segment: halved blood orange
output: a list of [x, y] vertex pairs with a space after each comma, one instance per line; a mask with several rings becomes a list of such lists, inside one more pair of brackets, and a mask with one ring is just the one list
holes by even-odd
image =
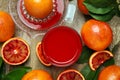
[[51, 66], [51, 65], [46, 59], [43, 53], [42, 54], [41, 46], [41, 42], [39, 42], [36, 47], [36, 53], [38, 58], [43, 65], [47, 66]]
[[96, 70], [101, 64], [113, 57], [113, 55], [110, 51], [104, 50], [103, 51], [99, 51], [95, 52], [90, 56], [89, 63], [90, 67], [92, 70]]
[[70, 69], [66, 70], [60, 73], [58, 77], [57, 76], [57, 80], [85, 80], [84, 76], [78, 71], [74, 69]]
[[23, 39], [19, 38], [15, 37], [17, 38], [12, 38], [8, 40], [2, 45], [1, 54], [2, 57], [5, 62], [11, 65], [19, 65], [23, 63], [29, 58], [30, 52], [29, 46]]

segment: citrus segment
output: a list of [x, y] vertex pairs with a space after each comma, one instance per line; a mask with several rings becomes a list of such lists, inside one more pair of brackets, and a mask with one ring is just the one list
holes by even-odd
[[90, 56], [89, 63], [90, 67], [92, 70], [96, 70], [101, 64], [108, 60], [112, 57], [113, 57], [113, 54], [109, 51], [106, 50], [102, 51], [95, 52]]
[[86, 45], [87, 46], [91, 49], [96, 50], [94, 51], [99, 51], [104, 50], [111, 44], [113, 37], [112, 29], [111, 28], [109, 24], [105, 22], [100, 21], [93, 19], [91, 19], [87, 21], [83, 26], [81, 30], [81, 35], [83, 40]]
[[74, 69], [68, 69], [70, 70], [66, 70], [60, 73], [57, 79], [58, 80], [85, 80], [83, 75], [81, 73]]
[[29, 72], [23, 76], [21, 80], [53, 80], [52, 77], [47, 71], [43, 70], [33, 70]]
[[10, 15], [6, 12], [0, 11], [0, 42], [3, 42], [9, 39], [13, 36], [15, 30], [15, 26], [13, 21]]
[[12, 38], [8, 40], [3, 44], [1, 51], [1, 54], [4, 61], [9, 64], [12, 65], [19, 65], [25, 62], [28, 58], [30, 54], [30, 50], [28, 45], [25, 41], [20, 38]]
[[38, 18], [44, 18], [50, 14], [52, 12], [53, 8], [53, 1], [51, 0], [24, 0], [24, 5], [26, 9], [30, 15], [35, 17]]
[[41, 46], [41, 42], [39, 42], [36, 47], [36, 50], [37, 56], [41, 63], [46, 66], [51, 66], [51, 65], [46, 59], [44, 56], [43, 52], [42, 54]]
[[112, 66], [109, 66], [105, 68], [101, 71], [99, 75], [98, 80], [120, 80], [120, 66], [114, 65], [110, 65]]

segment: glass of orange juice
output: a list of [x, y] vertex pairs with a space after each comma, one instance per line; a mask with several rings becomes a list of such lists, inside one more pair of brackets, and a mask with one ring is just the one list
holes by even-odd
[[74, 29], [67, 26], [57, 26], [59, 27], [52, 28], [45, 34], [42, 40], [42, 44], [41, 42], [42, 48], [41, 46], [42, 50], [42, 51], [48, 62], [49, 62], [53, 65], [59, 67], [64, 67], [69, 66], [75, 63], [78, 59], [81, 54], [82, 48], [82, 44], [80, 35]]

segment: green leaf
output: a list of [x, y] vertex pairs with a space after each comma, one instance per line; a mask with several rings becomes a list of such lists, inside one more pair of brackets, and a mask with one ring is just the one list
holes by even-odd
[[100, 66], [96, 71], [94, 71], [90, 68], [88, 64], [80, 71], [85, 78], [85, 80], [98, 80], [98, 78], [99, 74], [103, 67], [104, 66]]
[[116, 15], [120, 17], [120, 5], [118, 5], [114, 8], [116, 8]]
[[5, 75], [5, 67], [4, 63], [3, 63], [0, 69], [0, 80], [3, 80], [3, 78]]
[[101, 15], [103, 14], [99, 15], [101, 14], [95, 14], [90, 12], [90, 14], [89, 12], [90, 16], [97, 20], [103, 21], [107, 22], [107, 21], [111, 20], [116, 13], [114, 9], [113, 10], [106, 14]]
[[1, 68], [3, 61], [1, 57], [0, 58], [0, 68]]
[[91, 70], [88, 64], [80, 71], [85, 78], [85, 80], [93, 80], [96, 73], [96, 71]]
[[82, 63], [80, 64], [84, 63], [87, 63], [89, 59], [89, 58], [93, 52], [94, 51], [90, 49], [86, 46], [83, 46], [83, 49], [80, 57], [77, 62], [78, 64]]
[[89, 11], [96, 14], [105, 14], [111, 11], [114, 7], [113, 5], [110, 5], [106, 7], [99, 7], [99, 8], [94, 6], [91, 4], [86, 2], [86, 0], [85, 0], [84, 4], [88, 10]]
[[117, 14], [119, 17], [120, 15], [120, 9], [118, 8], [119, 4], [115, 1], [117, 0], [85, 0], [84, 3], [84, 4], [87, 8], [91, 17], [93, 17], [95, 19], [103, 21], [107, 21], [111, 20], [113, 16]]
[[16, 68], [14, 69], [4, 76], [3, 80], [21, 80], [21, 79], [23, 76], [24, 75], [32, 69], [29, 67], [18, 67], [20, 68]]
[[[107, 67], [108, 66], [115, 64], [115, 61], [113, 57], [103, 63], [103, 66]], [[114, 52], [112, 51], [111, 50], [112, 54], [114, 55]], [[109, 48], [106, 50], [109, 50], [110, 52]]]
[[103, 8], [110, 6], [112, 4], [116, 3], [116, 0], [85, 0], [85, 2], [90, 4], [96, 7], [102, 7], [100, 8], [105, 7]]
[[92, 80], [98, 80], [98, 77], [101, 70], [101, 67], [97, 69], [94, 77]]
[[2, 57], [0, 57], [0, 80], [2, 80], [2, 79], [5, 74], [5, 73], [4, 70], [5, 72], [4, 67]]
[[103, 66], [107, 67], [108, 66], [115, 64], [115, 62], [114, 58], [112, 58], [108, 60], [103, 63]]
[[24, 66], [20, 66], [18, 67], [13, 69], [12, 71], [15, 71], [21, 69], [26, 70], [28, 72], [32, 70], [32, 69], [33, 68]]

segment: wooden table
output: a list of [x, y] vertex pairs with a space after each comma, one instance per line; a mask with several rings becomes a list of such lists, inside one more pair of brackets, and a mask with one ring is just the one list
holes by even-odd
[[[43, 36], [41, 35], [38, 36], [33, 38], [34, 37], [31, 37], [35, 35], [29, 36], [26, 32], [22, 31], [16, 24], [16, 29], [14, 37], [20, 37], [22, 38], [30, 45], [31, 53], [29, 60], [25, 63], [25, 66], [31, 66], [33, 70], [34, 69], [42, 69], [46, 70], [52, 74], [54, 78], [54, 80], [56, 80], [56, 78], [59, 72], [62, 70], [70, 68], [74, 68], [78, 70], [81, 70], [84, 65], [85, 64], [75, 64], [72, 66], [64, 68], [58, 68], [53, 66], [49, 67], [47, 67], [41, 64], [36, 55], [35, 48], [37, 44], [37, 43], [41, 41]], [[74, 18], [72, 22], [72, 23], [67, 22], [61, 25], [66, 25], [72, 27], [80, 33], [80, 30], [83, 24], [86, 20], [86, 19], [82, 13], [78, 10], [76, 3], [77, 0], [74, 0], [69, 3], [70, 4], [71, 4], [75, 6], [76, 7]], [[119, 36], [120, 30], [120, 18], [115, 16], [110, 22], [109, 20], [109, 24], [110, 24], [113, 31], [113, 41], [110, 46], [111, 51], [114, 46], [115, 45], [119, 42], [120, 38], [120, 34]], [[0, 10], [5, 11], [9, 13], [10, 13], [9, 10], [8, 5], [10, 0], [0, 0]], [[118, 65], [120, 65], [120, 53], [115, 57], [116, 63]], [[6, 72], [7, 72], [12, 68], [15, 66], [11, 66], [6, 64]], [[0, 45], [4, 44], [2, 43], [0, 43]], [[16, 0], [12, 0], [14, 1]], [[1, 49], [1, 46], [0, 47]]]

